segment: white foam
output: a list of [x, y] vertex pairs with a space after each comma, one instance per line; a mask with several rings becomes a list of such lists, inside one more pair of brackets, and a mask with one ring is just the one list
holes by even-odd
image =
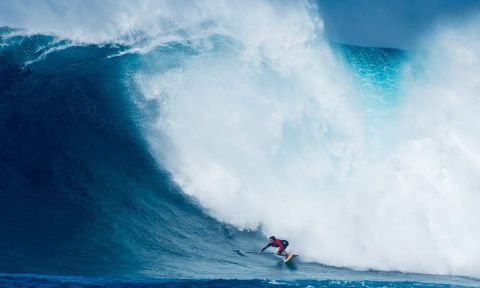
[[[306, 259], [337, 266], [443, 274], [479, 275], [480, 250], [476, 242], [480, 235], [476, 205], [479, 201], [478, 153], [477, 110], [480, 102], [476, 101], [478, 56], [476, 34], [442, 32], [432, 40], [426, 52], [428, 57], [414, 60], [405, 67], [411, 66], [416, 75], [409, 76], [407, 68], [401, 84], [403, 100], [386, 120], [392, 122], [377, 141], [386, 141], [373, 150], [367, 145], [375, 135], [368, 135], [365, 108], [356, 101], [356, 91], [341, 63], [318, 36], [317, 22], [303, 6], [286, 9], [265, 5], [265, 11], [243, 14], [222, 24], [227, 36], [234, 39], [235, 47], [210, 50], [185, 60], [179, 68], [160, 73], [139, 73], [137, 81], [147, 98], [161, 100], [161, 117], [148, 133], [152, 147], [157, 146], [158, 135], [166, 135], [172, 145], [155, 148], [159, 157], [185, 192], [194, 197], [216, 218], [243, 228], [259, 228], [266, 234], [274, 234], [290, 241], [294, 250]], [[422, 65], [425, 73], [419, 72]]]

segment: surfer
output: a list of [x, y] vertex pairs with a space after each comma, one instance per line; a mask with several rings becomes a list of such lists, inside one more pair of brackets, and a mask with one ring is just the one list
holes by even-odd
[[276, 239], [275, 236], [270, 236], [269, 239], [269, 243], [257, 253], [261, 254], [264, 250], [265, 250], [270, 247], [278, 247], [277, 255], [281, 255], [285, 256], [286, 259], [289, 255], [285, 250], [289, 244], [289, 242], [285, 240]]

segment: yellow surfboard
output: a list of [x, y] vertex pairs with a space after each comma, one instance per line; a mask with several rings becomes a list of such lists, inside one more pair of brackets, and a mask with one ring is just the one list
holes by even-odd
[[284, 263], [288, 263], [292, 261], [294, 258], [298, 256], [299, 255], [292, 254], [288, 256], [284, 261]]

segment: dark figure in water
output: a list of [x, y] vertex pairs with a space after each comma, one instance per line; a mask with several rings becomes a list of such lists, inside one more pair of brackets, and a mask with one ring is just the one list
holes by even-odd
[[276, 239], [275, 236], [270, 236], [269, 239], [269, 243], [263, 248], [258, 252], [261, 253], [265, 250], [270, 247], [279, 247], [278, 252], [277, 250], [277, 255], [281, 255], [285, 256], [286, 259], [289, 255], [285, 249], [286, 249], [289, 244], [289, 242], [285, 240]]

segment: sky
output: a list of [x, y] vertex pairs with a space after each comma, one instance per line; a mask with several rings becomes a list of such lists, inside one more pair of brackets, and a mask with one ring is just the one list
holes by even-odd
[[377, 47], [403, 48], [407, 49], [411, 47], [430, 31], [448, 23], [458, 22], [480, 14], [480, 1], [476, 0], [318, 0], [318, 4], [324, 24], [325, 32], [330, 40], [337, 42], [362, 46]]

